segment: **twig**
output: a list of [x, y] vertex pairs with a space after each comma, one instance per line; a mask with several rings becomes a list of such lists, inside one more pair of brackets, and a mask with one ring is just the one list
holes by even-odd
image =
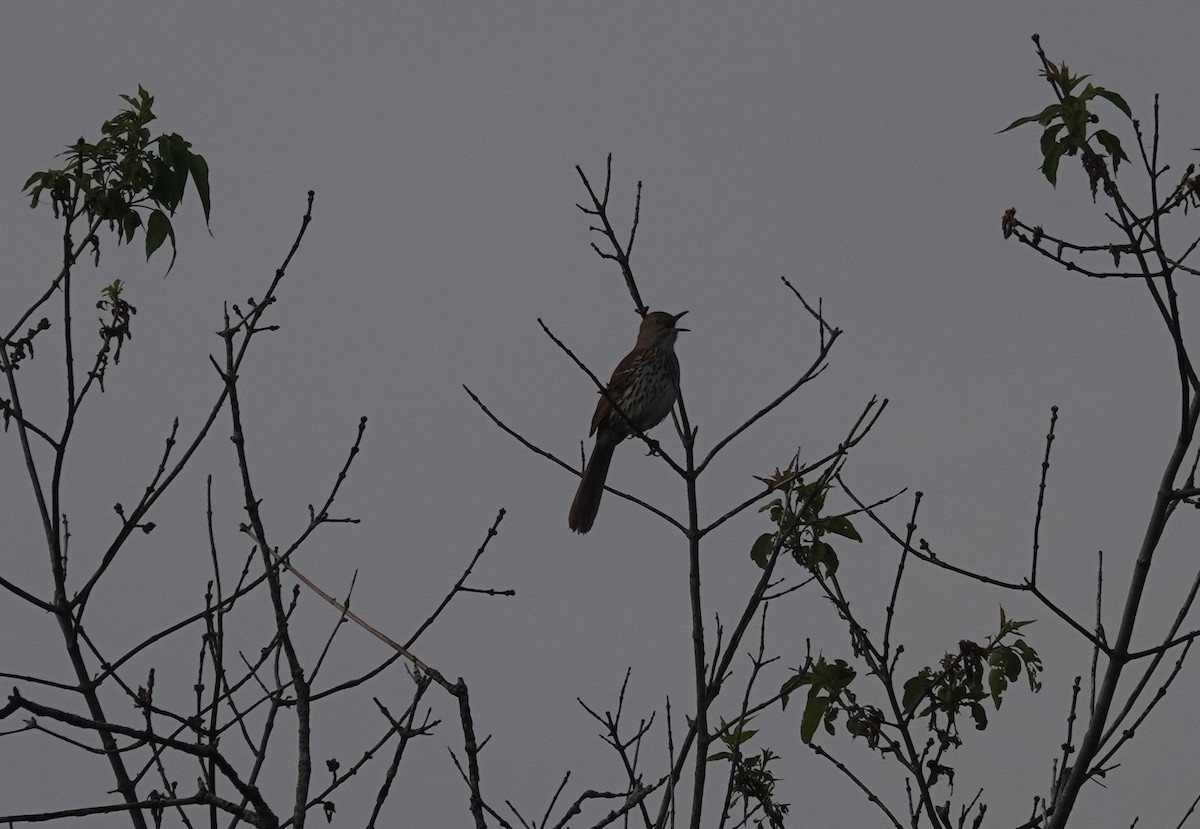
[[[923, 493], [917, 492], [914, 497], [912, 510], [909, 521], [906, 527], [906, 534], [901, 549], [901, 553], [893, 583], [892, 591], [885, 612], [886, 617], [881, 656], [885, 663], [889, 661], [891, 652], [891, 632], [899, 589], [912, 539], [917, 527], [916, 519]], [[838, 482], [845, 486], [839, 475]], [[873, 506], [864, 509], [873, 509]]]
[[846, 776], [866, 795], [868, 800], [879, 808], [886, 816], [896, 829], [905, 829], [902, 825], [882, 800], [859, 778], [847, 767], [829, 754], [827, 750], [814, 742], [809, 745], [817, 755], [829, 761], [841, 772]]
[[1050, 426], [1046, 438], [1045, 452], [1041, 467], [1034, 526], [1030, 583], [1037, 585], [1038, 560], [1040, 545], [1040, 530], [1043, 513], [1044, 501], [1051, 449], [1055, 436], [1055, 427], [1058, 415], [1058, 406], [1052, 406]]
[[649, 309], [642, 300], [631, 270], [630, 257], [640, 217], [642, 182], [638, 181], [634, 212], [628, 241], [623, 249], [618, 239], [607, 214], [607, 210], [612, 174], [612, 154], [608, 153], [606, 164], [606, 174], [603, 195], [599, 197], [579, 164], [575, 168], [592, 200], [592, 208], [577, 204], [578, 208], [587, 215], [595, 216], [600, 220], [602, 227], [591, 226], [591, 230], [602, 233], [610, 243], [614, 252], [608, 253], [602, 250], [593, 242], [592, 247], [601, 258], [613, 260], [617, 262], [621, 269], [638, 314], [644, 318]]

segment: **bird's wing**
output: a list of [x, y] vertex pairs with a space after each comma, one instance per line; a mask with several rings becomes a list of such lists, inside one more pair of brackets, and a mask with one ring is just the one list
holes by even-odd
[[[637, 355], [636, 349], [625, 356], [615, 368], [608, 384], [609, 396], [618, 397], [626, 376], [632, 368]], [[589, 435], [593, 435], [612, 409], [611, 404], [608, 397], [601, 393], [592, 420]]]

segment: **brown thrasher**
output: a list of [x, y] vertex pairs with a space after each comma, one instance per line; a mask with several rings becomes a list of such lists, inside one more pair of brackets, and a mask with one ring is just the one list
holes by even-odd
[[596, 434], [595, 445], [582, 476], [569, 513], [569, 527], [580, 534], [587, 533], [592, 527], [597, 514], [615, 447], [626, 438], [639, 432], [643, 434], [661, 422], [670, 412], [679, 394], [680, 370], [674, 347], [677, 334], [688, 329], [677, 328], [676, 323], [686, 313], [649, 312], [641, 322], [635, 347], [617, 364], [608, 385], [607, 394], [600, 397], [592, 420], [590, 434]]

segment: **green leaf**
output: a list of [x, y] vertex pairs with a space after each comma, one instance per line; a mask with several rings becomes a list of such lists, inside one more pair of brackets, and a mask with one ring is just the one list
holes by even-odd
[[1115, 174], [1121, 161], [1129, 159], [1123, 150], [1119, 138], [1106, 130], [1097, 130], [1094, 136], [1112, 159], [1114, 175]]
[[785, 710], [791, 693], [792, 693], [804, 685], [811, 682], [811, 677], [805, 672], [800, 672], [786, 680], [781, 687], [780, 691], [782, 706]]
[[1120, 94], [1097, 86], [1094, 93], [1104, 98], [1121, 110], [1124, 115], [1132, 120], [1132, 115], [1131, 108]]
[[187, 163], [196, 187], [197, 194], [201, 202], [207, 226], [210, 218], [211, 206], [209, 183], [209, 171], [207, 163], [203, 156], [189, 151], [187, 155]]
[[862, 538], [849, 520], [844, 516], [835, 516], [824, 519], [818, 526], [821, 530], [830, 532], [850, 539], [856, 541], [861, 542]]
[[770, 533], [765, 533], [760, 535], [753, 545], [750, 554], [751, 560], [763, 570], [767, 567], [774, 548], [774, 535]]
[[995, 134], [1001, 134], [1024, 124], [1034, 122], [1044, 125], [1048, 124], [1051, 120], [1059, 114], [1060, 104], [1053, 104], [1048, 106], [1038, 114], [1019, 118], [1003, 129]]
[[1037, 620], [1021, 620], [1009, 619], [1006, 615], [1002, 606], [1000, 609], [1000, 618], [999, 639], [1003, 637], [1035, 622]]
[[151, 162], [152, 180], [152, 185], [150, 189], [150, 196], [155, 202], [164, 207], [172, 214], [178, 206], [182, 198], [184, 183], [176, 172], [167, 162], [160, 158], [156, 158]]
[[800, 506], [807, 509], [810, 513], [819, 513], [824, 505], [825, 492], [820, 487], [819, 482], [814, 482], [799, 487], [797, 491], [797, 501]]
[[1031, 690], [1036, 693], [1041, 690], [1041, 683], [1037, 678], [1043, 667], [1039, 656], [1036, 651], [1023, 640], [1018, 640], [1012, 644], [1012, 648], [1019, 653], [1024, 663]]
[[1011, 647], [1020, 654], [1020, 656], [1027, 665], [1036, 665], [1040, 671], [1041, 665], [1041, 661], [1039, 656], [1036, 651], [1023, 640], [1016, 640]]
[[820, 542], [824, 545], [823, 559], [828, 575], [832, 576], [836, 574], [839, 566], [839, 559], [833, 547], [826, 542]]
[[41, 194], [48, 188], [53, 191], [57, 182], [65, 178], [63, 171], [54, 169], [33, 173], [22, 187], [22, 191], [27, 191], [30, 197], [30, 208], [36, 208], [39, 203]]
[[1013, 649], [1006, 647], [999, 647], [994, 650], [989, 658], [989, 664], [995, 669], [1001, 670], [1008, 680], [1015, 680], [1021, 673], [1021, 661]]
[[972, 702], [970, 705], [971, 716], [975, 722], [977, 730], [985, 730], [987, 726], [987, 716], [986, 711], [983, 706], [976, 702]]
[[1078, 76], [1071, 76], [1066, 65], [1063, 63], [1061, 73], [1059, 80], [1065, 95], [1070, 96], [1071, 92], [1078, 84], [1092, 76], [1089, 74]]
[[991, 670], [988, 678], [989, 686], [989, 692], [995, 706], [999, 710], [1002, 700], [1002, 696], [1008, 685], [1008, 681], [1005, 677], [1003, 670]]
[[739, 746], [747, 742], [757, 733], [757, 729], [747, 729], [738, 734], [734, 729], [722, 736], [722, 741], [731, 748]]
[[844, 660], [839, 659], [834, 662], [832, 666], [832, 680], [828, 686], [834, 688], [841, 690], [850, 686], [858, 673]]
[[146, 240], [145, 244], [147, 260], [162, 244], [168, 237], [171, 241], [172, 249], [172, 259], [167, 271], [169, 273], [175, 261], [175, 235], [169, 218], [160, 210], [155, 209], [151, 214], [146, 226]]
[[140, 214], [133, 210], [127, 210], [121, 218], [121, 230], [118, 236], [119, 242], [123, 236], [124, 242], [131, 242], [135, 234], [137, 229], [142, 223]]
[[1062, 121], [1067, 127], [1067, 135], [1070, 149], [1076, 150], [1084, 144], [1089, 118], [1086, 102], [1076, 98], [1066, 98], [1063, 103]]
[[707, 759], [709, 762], [713, 762], [721, 760], [730, 759], [733, 755], [727, 751], [723, 751], [708, 756]]
[[813, 543], [809, 560], [813, 567], [820, 566], [824, 567], [828, 575], [832, 576], [836, 574], [839, 565], [839, 561], [837, 555], [832, 546], [823, 541], [819, 540]]
[[856, 672], [845, 660], [839, 659], [831, 663], [825, 661], [823, 657], [818, 660], [811, 673], [812, 681], [814, 688], [824, 688], [838, 694], [849, 686], [856, 677]]
[[906, 681], [903, 687], [902, 705], [905, 713], [912, 715], [933, 686], [934, 682], [929, 668], [924, 668], [920, 673]]
[[145, 246], [147, 259], [159, 248], [169, 235], [170, 221], [160, 210], [154, 210], [150, 216], [147, 226]]
[[169, 162], [178, 183], [178, 192], [179, 202], [183, 198], [190, 173], [187, 157], [189, 153], [188, 148], [189, 144], [180, 135], [172, 134], [171, 139], [168, 143], [171, 149]]
[[816, 693], [817, 689], [815, 687], [810, 694], [801, 722], [801, 739], [806, 744], [811, 744], [812, 739], [823, 720], [830, 703], [829, 698]]
[[1060, 160], [1067, 148], [1064, 142], [1059, 141], [1055, 143], [1045, 155], [1043, 163], [1040, 168], [1046, 178], [1052, 186], [1056, 186], [1057, 172]]
[[1057, 142], [1059, 133], [1066, 127], [1061, 122], [1050, 126], [1044, 131], [1040, 139], [1040, 149], [1044, 157], [1050, 153]]

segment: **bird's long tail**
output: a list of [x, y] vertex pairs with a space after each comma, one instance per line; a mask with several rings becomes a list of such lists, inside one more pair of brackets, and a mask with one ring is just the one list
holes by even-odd
[[597, 442], [582, 476], [569, 513], [569, 528], [580, 534], [587, 533], [592, 527], [597, 514], [616, 443], [597, 438]]

